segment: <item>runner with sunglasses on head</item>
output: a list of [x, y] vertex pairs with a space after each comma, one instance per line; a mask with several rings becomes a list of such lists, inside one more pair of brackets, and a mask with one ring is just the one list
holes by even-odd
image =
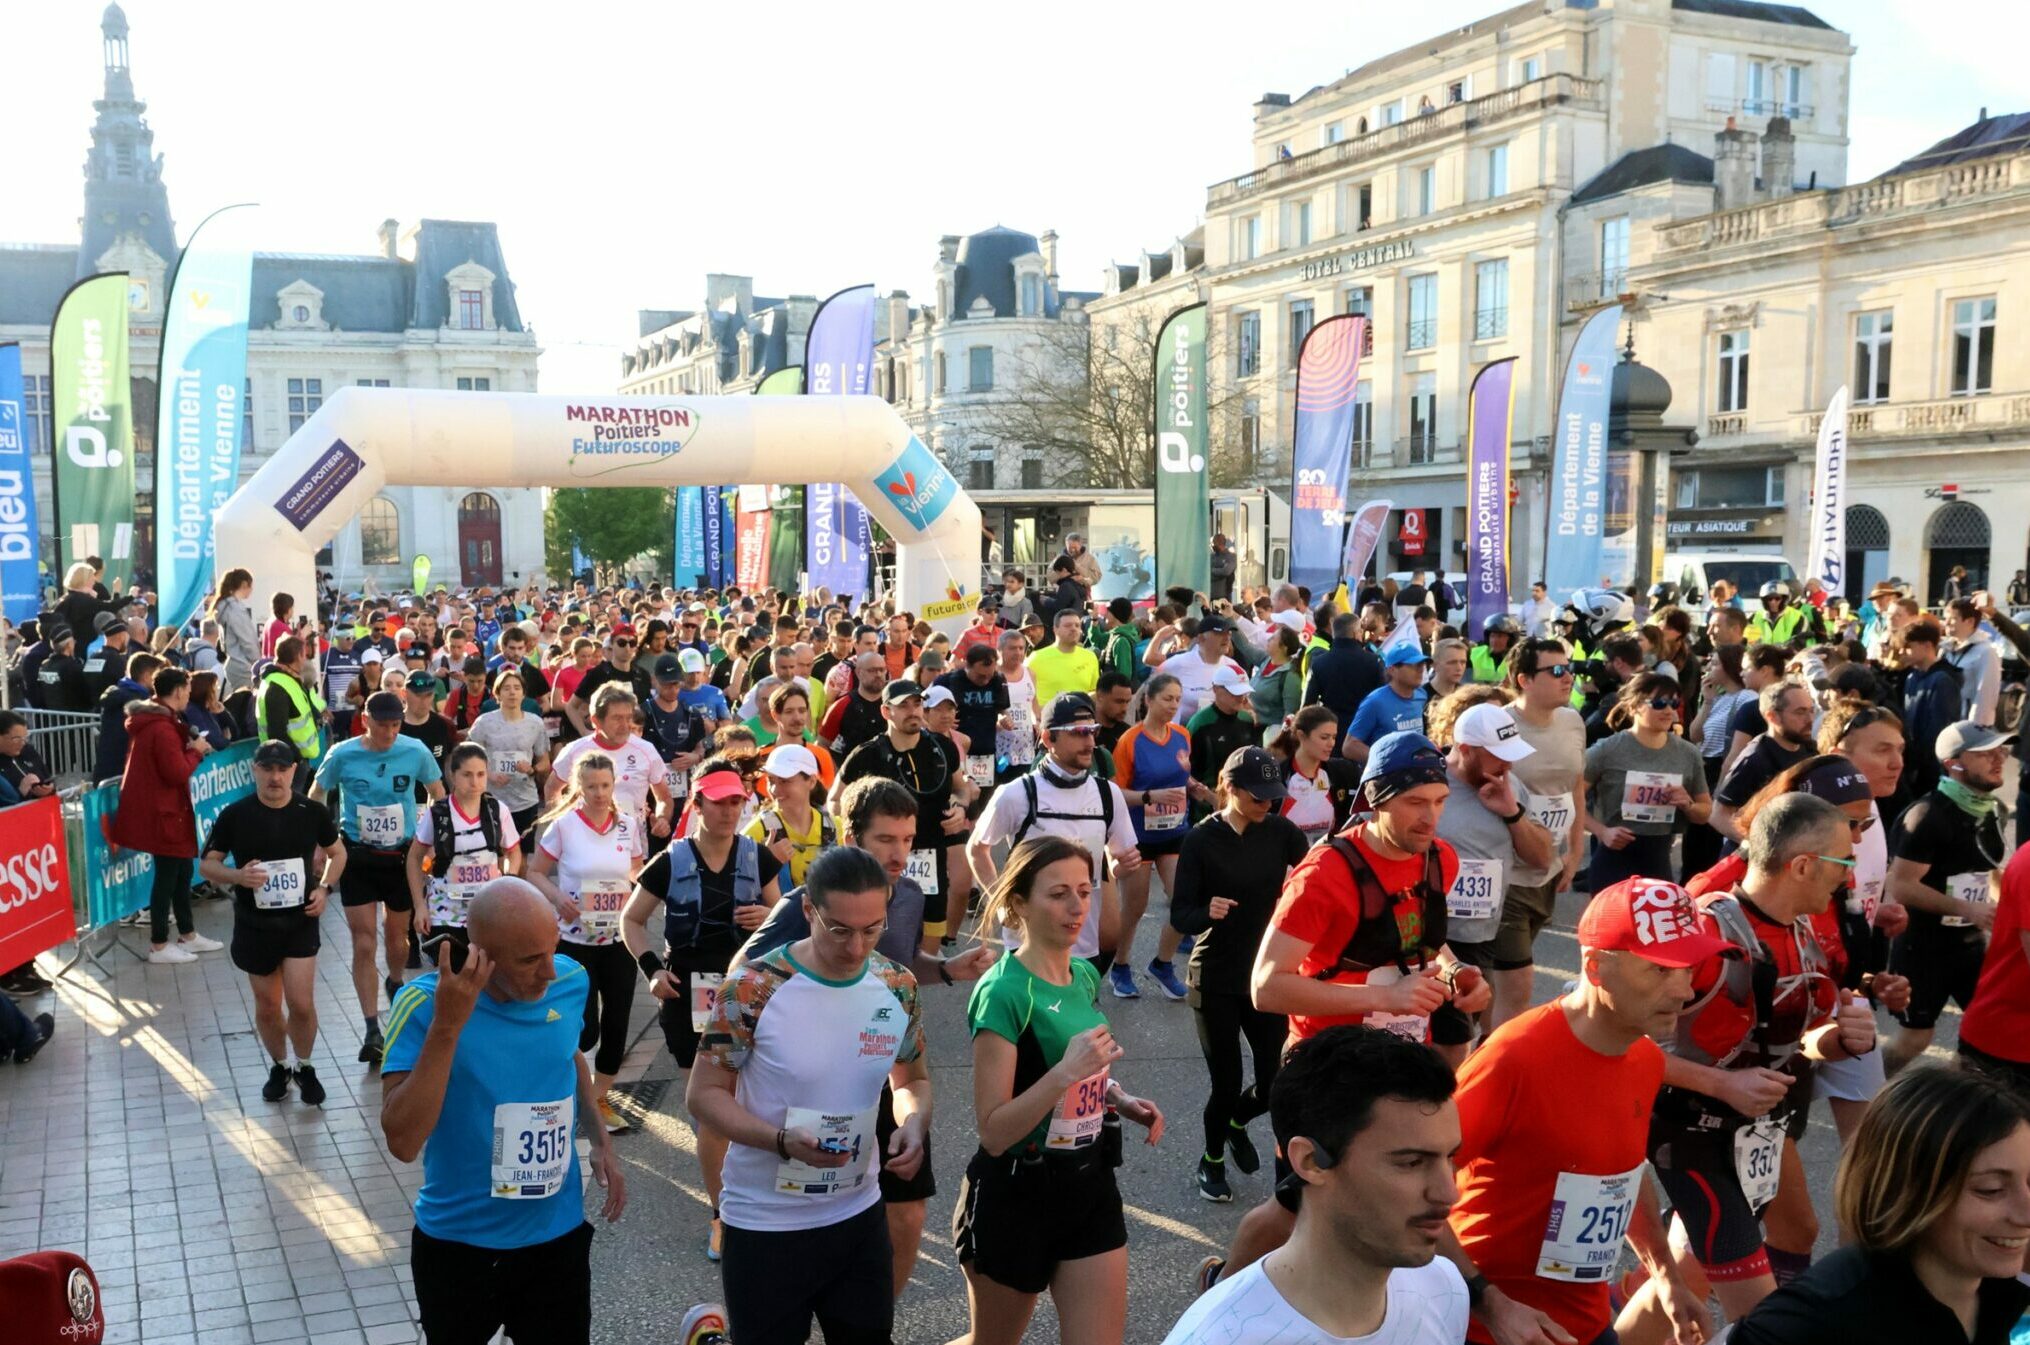
[[1508, 663], [1509, 684], [1517, 696], [1507, 706], [1523, 741], [1536, 750], [1513, 766], [1513, 774], [1529, 790], [1529, 818], [1553, 837], [1555, 859], [1542, 868], [1520, 865], [1510, 877], [1496, 939], [1505, 968], [1494, 975], [1495, 1002], [1488, 1022], [1494, 1028], [1527, 1009], [1533, 978], [1535, 940], [1551, 920], [1557, 894], [1569, 890], [1586, 853], [1585, 724], [1570, 702], [1576, 669], [1565, 644], [1555, 639], [1525, 639], [1517, 646]]
[[1641, 876], [1676, 881], [1670, 845], [1682, 822], [1703, 823], [1709, 818], [1711, 803], [1699, 750], [1674, 732], [1680, 718], [1681, 698], [1675, 680], [1656, 673], [1642, 673], [1630, 680], [1607, 715], [1608, 726], [1616, 731], [1587, 749], [1584, 780], [1595, 793], [1586, 826], [1597, 841], [1590, 868], [1590, 890], [1601, 891], [1626, 877]]

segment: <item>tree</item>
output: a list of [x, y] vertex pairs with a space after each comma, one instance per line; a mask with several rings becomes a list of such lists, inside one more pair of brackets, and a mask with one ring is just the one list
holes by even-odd
[[597, 565], [621, 567], [644, 553], [669, 551], [674, 545], [672, 493], [667, 488], [637, 487], [556, 489], [551, 492], [545, 515], [546, 558], [552, 575], [569, 575], [573, 539], [580, 551]]
[[[988, 403], [973, 413], [972, 427], [998, 441], [1042, 449], [1053, 487], [1153, 487], [1153, 371], [1158, 334], [1170, 311], [1143, 306], [1104, 322], [1052, 324], [1016, 353], [1007, 383], [1013, 396]], [[1208, 334], [1210, 476], [1215, 487], [1245, 482], [1257, 466], [1243, 447], [1240, 420], [1243, 398], [1221, 374], [1226, 365], [1218, 332]]]

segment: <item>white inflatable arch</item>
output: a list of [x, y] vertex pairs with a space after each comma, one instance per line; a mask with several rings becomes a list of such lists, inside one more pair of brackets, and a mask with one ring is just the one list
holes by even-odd
[[979, 509], [887, 403], [873, 396], [652, 398], [480, 393], [341, 387], [227, 502], [215, 525], [217, 572], [243, 566], [255, 576], [258, 607], [272, 592], [315, 593], [315, 554], [386, 485], [565, 487], [839, 483], [848, 487], [897, 542], [897, 605], [955, 633], [977, 599], [981, 531]]

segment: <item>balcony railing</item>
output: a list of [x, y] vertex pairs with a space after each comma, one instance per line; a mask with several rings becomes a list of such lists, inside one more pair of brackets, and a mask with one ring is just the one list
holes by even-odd
[[[1882, 402], [1853, 407], [1848, 412], [1848, 434], [1853, 440], [1933, 437], [2030, 427], [2030, 391], [1905, 402]], [[1801, 437], [1816, 438], [1824, 413], [1808, 412], [1794, 416], [1794, 431]]]
[[1407, 335], [1406, 350], [1419, 351], [1435, 347], [1437, 323], [1435, 319], [1411, 320], [1407, 325]]
[[1508, 335], [1508, 309], [1504, 306], [1477, 310], [1475, 316], [1474, 339], [1480, 341], [1503, 338]]
[[1352, 464], [1353, 470], [1368, 470], [1389, 464], [1376, 461], [1375, 444], [1372, 439], [1358, 439], [1353, 440]]
[[1397, 440], [1394, 457], [1397, 465], [1424, 466], [1460, 461], [1458, 445], [1440, 446], [1434, 432], [1412, 434]]
[[1708, 416], [1705, 437], [1710, 439], [1741, 435], [1746, 429], [1746, 411], [1738, 411]]
[[1596, 109], [1603, 106], [1603, 82], [1559, 73], [1467, 102], [1451, 104], [1436, 111], [1373, 130], [1291, 158], [1278, 160], [1257, 170], [1213, 185], [1209, 190], [1209, 208], [1381, 156], [1406, 147], [1556, 105], [1570, 103]]
[[1733, 99], [1709, 97], [1705, 102], [1706, 112], [1754, 117], [1772, 117], [1781, 116], [1794, 120], [1810, 120], [1816, 113], [1812, 105], [1775, 99]]

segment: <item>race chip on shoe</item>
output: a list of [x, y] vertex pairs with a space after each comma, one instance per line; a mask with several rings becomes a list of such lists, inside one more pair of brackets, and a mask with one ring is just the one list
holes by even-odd
[[0, 1262], [0, 1336], [12, 1345], [98, 1345], [105, 1339], [106, 1325], [97, 1278], [83, 1258], [66, 1251], [43, 1251]]

